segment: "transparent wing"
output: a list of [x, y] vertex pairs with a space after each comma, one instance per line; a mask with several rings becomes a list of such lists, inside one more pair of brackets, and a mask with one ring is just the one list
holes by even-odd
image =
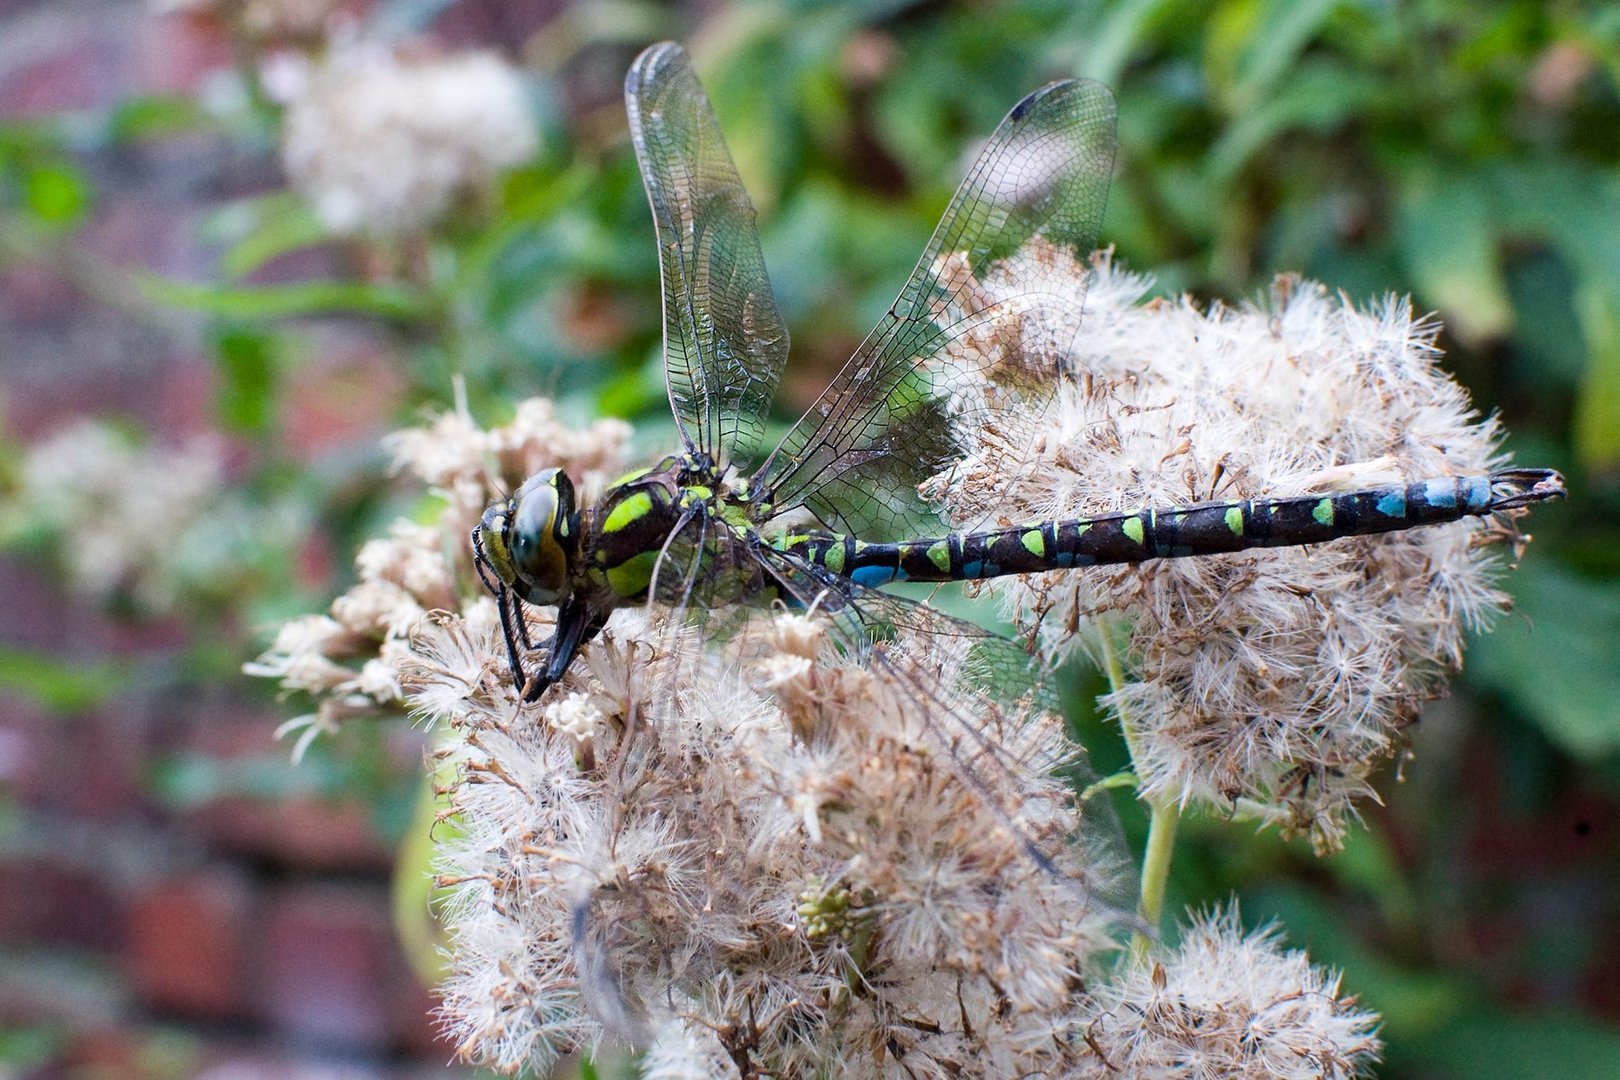
[[655, 223], [660, 252], [667, 386], [672, 408], [687, 444], [710, 453], [718, 463], [748, 467], [759, 450], [766, 417], [788, 349], [788, 334], [774, 300], [755, 228], [755, 213], [728, 152], [709, 101], [680, 46], [666, 42], [643, 51], [627, 75], [625, 91], [630, 130]]
[[1056, 712], [1038, 662], [1016, 642], [912, 600], [862, 587], [788, 554], [764, 547], [756, 551], [780, 591], [825, 618], [839, 650], [881, 671], [915, 721], [948, 753], [963, 780], [994, 808], [1037, 863], [1075, 883], [1099, 913], [1122, 925], [1134, 924], [1135, 872], [1119, 823], [1106, 793], [1081, 804], [1078, 831], [1064, 831], [1074, 820], [1058, 807], [1034, 808], [1024, 804], [1024, 794], [1038, 787], [1030, 781], [1058, 772], [1075, 792], [1085, 791], [1095, 777], [1072, 743], [1060, 740], [1068, 752], [1056, 759], [1034, 730], [1023, 728], [1040, 712]]
[[1115, 116], [1111, 93], [1098, 83], [1070, 81], [1050, 85], [1021, 100], [998, 127], [957, 192], [896, 302], [810, 410], [799, 421], [753, 479], [753, 498], [775, 515], [803, 505], [829, 527], [877, 541], [937, 531], [938, 519], [921, 503], [915, 487], [961, 457], [961, 433], [994, 421], [1011, 406], [1049, 395], [1077, 333], [1092, 252], [1097, 241], [1113, 164]]

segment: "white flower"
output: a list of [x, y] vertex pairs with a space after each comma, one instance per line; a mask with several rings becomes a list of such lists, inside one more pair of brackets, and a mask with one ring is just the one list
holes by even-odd
[[22, 464], [20, 489], [8, 510], [12, 529], [43, 526], [59, 537], [55, 545], [73, 587], [100, 602], [125, 592], [149, 611], [171, 611], [186, 593], [207, 589], [210, 583], [196, 578], [196, 569], [186, 558], [194, 549], [181, 539], [196, 531], [224, 531], [233, 527], [219, 512], [225, 489], [223, 449], [214, 440], [198, 439], [181, 448], [143, 445], [108, 422], [86, 419], [67, 427], [30, 448]]
[[537, 149], [537, 135], [520, 76], [494, 54], [470, 53], [431, 59], [404, 59], [379, 50], [357, 48], [337, 53], [288, 110], [282, 152], [284, 166], [294, 185], [309, 198], [323, 221], [336, 232], [410, 233], [432, 225], [459, 195], [487, 188], [500, 172], [528, 160]]
[[544, 712], [546, 722], [556, 730], [573, 738], [576, 742], [587, 743], [595, 737], [599, 728], [605, 721], [602, 711], [593, 704], [589, 695], [575, 692], [547, 706]]
[[728, 1053], [714, 1029], [701, 1023], [678, 1017], [669, 1017], [659, 1026], [643, 1060], [639, 1074], [643, 1080], [722, 1080], [742, 1076], [736, 1063]]

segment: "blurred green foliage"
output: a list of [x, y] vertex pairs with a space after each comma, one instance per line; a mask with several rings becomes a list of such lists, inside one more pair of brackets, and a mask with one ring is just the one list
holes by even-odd
[[[363, 320], [386, 342], [408, 379], [402, 409], [448, 405], [459, 377], [475, 415], [493, 423], [521, 396], [551, 394], [579, 418], [611, 414], [635, 421], [650, 454], [672, 442], [659, 353], [660, 308], [653, 232], [624, 129], [616, 82], [639, 46], [665, 35], [688, 41], [761, 217], [762, 244], [795, 345], [778, 421], [805, 407], [892, 299], [976, 146], [1010, 105], [1042, 81], [1079, 74], [1109, 83], [1119, 99], [1121, 153], [1104, 234], [1129, 266], [1155, 272], [1165, 291], [1235, 299], [1256, 295], [1278, 271], [1300, 271], [1360, 299], [1404, 293], [1445, 320], [1451, 367], [1506, 424], [1519, 459], [1568, 470], [1573, 499], [1538, 511], [1526, 568], [1509, 579], [1520, 613], [1472, 648], [1469, 674], [1443, 725], [1466, 733], [1425, 757], [1344, 855], [1324, 861], [1228, 822], [1193, 822], [1176, 860], [1172, 902], [1204, 905], [1238, 892], [1251, 918], [1275, 914], [1317, 961], [1343, 963], [1348, 984], [1385, 1015], [1391, 1074], [1528, 1076], [1620, 1074], [1620, 1034], [1589, 1014], [1620, 905], [1613, 822], [1554, 881], [1493, 883], [1458, 851], [1473, 803], [1417, 774], [1462, 780], [1445, 755], [1493, 747], [1505, 785], [1537, 794], [1511, 809], [1532, 828], [1565, 829], [1562, 793], [1586, 791], [1612, 814], [1620, 795], [1620, 347], [1620, 7], [1600, 3], [1448, 0], [1021, 0], [1004, 3], [737, 3], [696, 18], [679, 7], [622, 1], [571, 7], [526, 48], [543, 150], [492, 193], [425, 235], [384, 240], [331, 237], [297, 196], [279, 188], [216, 208], [206, 228], [221, 256], [213, 279], [118, 282], [72, 260], [70, 237], [96, 208], [96, 187], [81, 161], [105, 148], [200, 132], [262, 157], [274, 151], [275, 108], [249, 93], [236, 113], [165, 100], [128, 102], [110, 115], [0, 126], [0, 263], [45, 257], [71, 267], [112, 302], [192, 311], [218, 365], [218, 423], [259, 450], [248, 490], [319, 507], [342, 553], [389, 516], [380, 459], [299, 465], [286, 447], [287, 413], [314, 320]], [[1507, 958], [1457, 944], [1468, 924], [1530, 934], [1549, 895], [1569, 912], [1538, 949]], [[374, 26], [392, 34], [424, 31], [445, 3], [397, 0], [374, 11]], [[300, 605], [284, 575], [232, 599], [256, 615]], [[306, 249], [327, 253], [328, 274], [290, 280], [272, 271]], [[192, 794], [230, 779], [177, 770], [164, 782]], [[1089, 725], [1100, 771], [1112, 770], [1107, 731]], [[74, 701], [70, 677], [40, 697]]]

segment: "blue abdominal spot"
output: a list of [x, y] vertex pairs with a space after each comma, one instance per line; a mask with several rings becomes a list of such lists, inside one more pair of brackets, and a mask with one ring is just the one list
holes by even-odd
[[872, 565], [856, 568], [850, 575], [850, 579], [860, 585], [867, 587], [875, 587], [896, 579], [898, 575], [895, 568]]
[[1456, 484], [1451, 480], [1434, 479], [1426, 482], [1424, 488], [1425, 500], [1432, 506], [1444, 508], [1455, 508], [1457, 495]]

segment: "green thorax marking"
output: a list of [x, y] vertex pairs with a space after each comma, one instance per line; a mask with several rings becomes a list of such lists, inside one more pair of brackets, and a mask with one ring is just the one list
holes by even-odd
[[607, 583], [614, 593], [627, 598], [634, 598], [644, 593], [650, 585], [652, 574], [660, 554], [659, 550], [645, 550], [634, 555], [622, 562], [603, 571]]
[[830, 544], [823, 557], [822, 562], [826, 569], [835, 574], [843, 574], [845, 567], [845, 545], [841, 541]]
[[636, 491], [618, 501], [603, 523], [602, 529], [605, 535], [621, 531], [650, 513], [653, 507], [653, 498], [649, 491]]

